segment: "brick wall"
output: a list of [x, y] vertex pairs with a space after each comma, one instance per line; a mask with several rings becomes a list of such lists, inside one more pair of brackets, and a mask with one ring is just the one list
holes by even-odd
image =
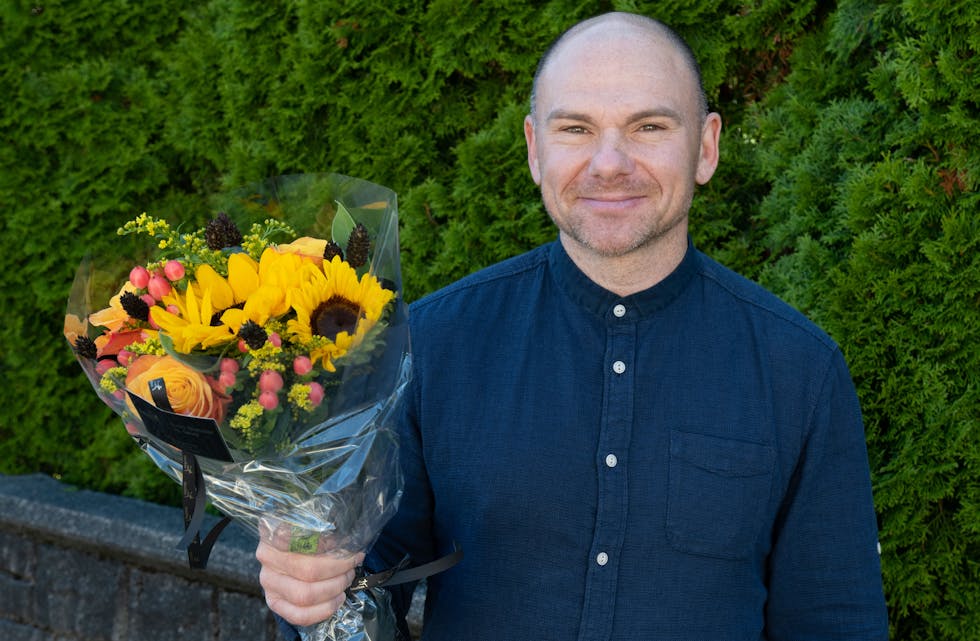
[[205, 571], [188, 569], [185, 554], [175, 549], [183, 527], [181, 510], [116, 496], [78, 490], [43, 475], [0, 476], [0, 641], [230, 641], [235, 640], [272, 641], [278, 637], [257, 581], [258, 565], [254, 558], [254, 541], [234, 523], [221, 534]]

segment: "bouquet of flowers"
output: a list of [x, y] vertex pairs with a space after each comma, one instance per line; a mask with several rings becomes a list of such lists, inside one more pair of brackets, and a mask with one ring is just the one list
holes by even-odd
[[[152, 238], [153, 252], [146, 260], [127, 262], [120, 276], [117, 264], [83, 263], [74, 282], [66, 316], [65, 335], [97, 393], [123, 420], [128, 431], [157, 466], [185, 487], [185, 540], [192, 566], [204, 567], [215, 532], [201, 543], [200, 532], [206, 499], [258, 536], [294, 551], [348, 555], [368, 548], [396, 508], [402, 487], [391, 420], [411, 371], [406, 309], [401, 293], [395, 194], [361, 180], [330, 174], [281, 177], [216, 198], [214, 216], [204, 227], [189, 231], [143, 213], [123, 226], [118, 234]], [[376, 641], [377, 612], [369, 595], [351, 591], [344, 606], [328, 621], [301, 631], [305, 639]]]

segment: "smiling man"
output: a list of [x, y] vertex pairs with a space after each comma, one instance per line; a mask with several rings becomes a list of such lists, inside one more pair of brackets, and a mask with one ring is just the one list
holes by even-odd
[[[881, 640], [888, 632], [877, 550], [877, 535], [860, 409], [841, 351], [826, 334], [777, 298], [701, 254], [688, 239], [688, 215], [694, 189], [710, 179], [718, 162], [720, 116], [708, 112], [696, 61], [685, 43], [663, 24], [640, 16], [613, 12], [576, 25], [557, 40], [540, 62], [525, 130], [530, 172], [559, 231], [557, 241], [469, 276], [411, 306], [414, 379], [399, 427], [406, 488], [399, 511], [368, 557], [373, 568], [396, 564], [407, 552], [417, 564], [431, 561], [459, 544], [467, 555], [458, 566], [429, 578], [423, 638], [429, 641], [500, 640]], [[358, 558], [306, 557], [277, 551], [263, 542], [257, 551], [269, 606], [292, 623], [313, 624], [337, 608]], [[394, 591], [396, 608], [404, 615], [409, 592]]]

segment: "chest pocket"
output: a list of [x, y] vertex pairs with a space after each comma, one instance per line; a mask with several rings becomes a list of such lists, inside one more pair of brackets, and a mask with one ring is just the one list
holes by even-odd
[[682, 552], [719, 558], [742, 559], [749, 557], [765, 523], [773, 476], [774, 450], [770, 445], [733, 440], [675, 430], [671, 432], [666, 534], [671, 546]]

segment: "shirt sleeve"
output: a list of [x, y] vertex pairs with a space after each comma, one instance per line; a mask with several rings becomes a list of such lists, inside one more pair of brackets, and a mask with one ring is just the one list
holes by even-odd
[[888, 640], [887, 612], [882, 588], [878, 540], [864, 430], [856, 392], [840, 350], [835, 350], [811, 413], [800, 459], [779, 513], [768, 570], [767, 638], [773, 641], [791, 640], [800, 641], [831, 639], [860, 641]]

